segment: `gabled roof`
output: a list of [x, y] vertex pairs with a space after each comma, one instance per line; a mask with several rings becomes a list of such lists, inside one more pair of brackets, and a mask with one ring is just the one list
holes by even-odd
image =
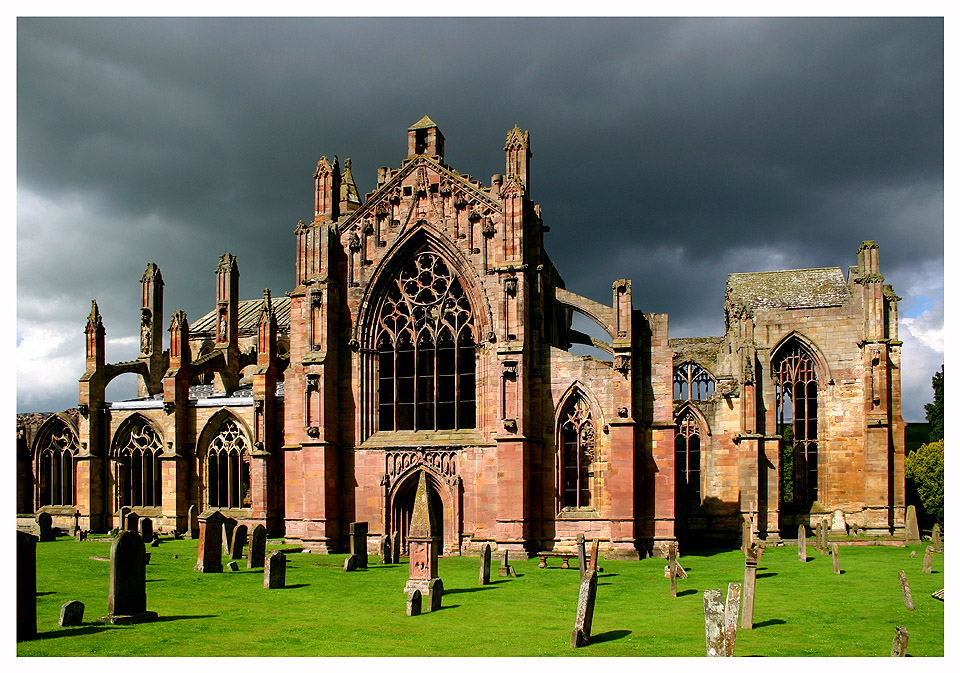
[[[238, 302], [238, 336], [248, 336], [257, 334], [264, 299], [243, 300]], [[289, 332], [290, 322], [290, 297], [282, 296], [270, 298], [276, 317], [278, 334], [285, 334]], [[196, 339], [213, 336], [216, 328], [216, 310], [213, 310], [190, 324], [189, 333], [190, 339]]]
[[732, 274], [728, 274], [726, 295], [729, 299], [741, 302], [755, 309], [798, 308], [814, 308], [840, 306], [847, 302], [851, 296], [842, 271], [839, 267]]
[[428, 116], [425, 115], [416, 123], [407, 130], [416, 130], [426, 128], [438, 128], [437, 124], [431, 120]]

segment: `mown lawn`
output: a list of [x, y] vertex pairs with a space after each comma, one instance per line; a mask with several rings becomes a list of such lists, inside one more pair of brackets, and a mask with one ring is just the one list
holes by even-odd
[[[514, 561], [519, 578], [498, 578], [494, 561], [491, 585], [479, 587], [477, 557], [440, 558], [440, 573], [446, 589], [441, 610], [412, 618], [405, 615], [406, 564], [380, 566], [372, 555], [368, 571], [343, 572], [343, 555], [288, 554], [287, 589], [264, 590], [261, 570], [230, 572], [206, 574], [195, 573], [196, 541], [168, 541], [153, 549], [147, 572], [147, 608], [160, 614], [158, 622], [128, 626], [109, 626], [96, 621], [107, 612], [109, 564], [89, 557], [109, 555], [109, 541], [61, 539], [37, 545], [38, 639], [16, 645], [19, 656], [477, 656], [705, 656], [702, 590], [725, 589], [730, 581], [743, 582], [743, 555], [738, 551], [716, 551], [682, 557], [690, 579], [678, 580], [678, 598], [671, 598], [662, 558], [639, 561], [602, 561], [591, 645], [574, 651], [569, 645], [577, 601], [579, 574], [575, 569], [538, 568], [536, 559]], [[759, 566], [753, 630], [738, 631], [736, 656], [889, 656], [895, 626], [904, 624], [910, 633], [908, 656], [944, 656], [944, 604], [929, 595], [944, 586], [943, 555], [935, 555], [934, 574], [921, 574], [923, 547], [841, 547], [841, 576], [833, 574], [830, 556], [820, 556], [810, 544], [807, 564], [798, 562], [796, 546], [767, 549]], [[62, 628], [57, 625], [61, 605], [75, 598], [86, 605], [83, 626]], [[903, 604], [897, 574], [902, 569], [907, 573], [917, 610], [910, 613]]]

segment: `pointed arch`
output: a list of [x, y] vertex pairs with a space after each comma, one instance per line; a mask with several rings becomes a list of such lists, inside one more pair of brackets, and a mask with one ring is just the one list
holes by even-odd
[[252, 504], [250, 485], [250, 470], [252, 435], [244, 421], [226, 408], [221, 408], [206, 423], [198, 438], [197, 449], [198, 469], [202, 486], [202, 501], [207, 508], [250, 508]]
[[832, 376], [829, 365], [821, 349], [816, 345], [814, 341], [798, 330], [793, 330], [781, 339], [771, 350], [771, 363], [782, 357], [785, 350], [791, 348], [791, 345], [798, 346], [806, 351], [813, 363], [820, 390], [832, 380]]
[[598, 460], [599, 437], [598, 428], [602, 426], [602, 417], [596, 399], [583, 384], [577, 381], [570, 386], [558, 402], [555, 420], [555, 428], [558, 511], [571, 511], [595, 508], [594, 492], [596, 488], [595, 464]]
[[162, 430], [142, 414], [134, 413], [121, 422], [111, 441], [110, 457], [113, 464], [115, 480], [115, 501], [118, 509], [123, 506], [134, 507], [157, 507], [161, 505], [161, 469], [160, 458], [164, 447]]
[[73, 420], [65, 414], [55, 414], [45, 419], [39, 428], [32, 448], [35, 479], [35, 498], [36, 508], [57, 505], [76, 505], [75, 480], [75, 459], [79, 452], [78, 432]]
[[708, 400], [714, 393], [716, 386], [716, 376], [700, 363], [693, 359], [688, 359], [674, 366], [673, 389], [674, 400]]
[[675, 492], [678, 511], [683, 512], [692, 507], [699, 507], [702, 496], [702, 485], [701, 481], [704, 440], [710, 433], [707, 420], [701, 411], [692, 402], [687, 401], [680, 406], [675, 415], [677, 428], [675, 434]]
[[416, 491], [421, 471], [426, 475], [429, 496], [441, 530], [441, 543], [439, 547], [442, 551], [445, 547], [458, 546], [456, 542], [459, 538], [457, 514], [455, 486], [431, 465], [421, 462], [415, 462], [394, 479], [387, 493], [387, 506], [393, 531], [400, 533], [401, 548], [406, 548], [406, 538], [412, 512], [413, 497]]

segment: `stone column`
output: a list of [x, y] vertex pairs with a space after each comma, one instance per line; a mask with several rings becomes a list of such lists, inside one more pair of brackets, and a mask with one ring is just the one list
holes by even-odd
[[752, 629], [753, 623], [753, 613], [755, 589], [757, 566], [758, 562], [757, 557], [758, 551], [757, 547], [751, 547], [747, 552], [745, 563], [745, 570], [743, 588], [743, 597], [741, 623], [741, 628]]

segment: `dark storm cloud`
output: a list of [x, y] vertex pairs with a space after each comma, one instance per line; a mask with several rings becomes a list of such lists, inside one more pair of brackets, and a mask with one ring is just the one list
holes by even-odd
[[[224, 251], [238, 254], [243, 297], [289, 290], [293, 273], [293, 225], [312, 216], [311, 173], [320, 155], [350, 157], [361, 194], [373, 188], [377, 166], [398, 166], [406, 151], [405, 129], [427, 113], [447, 136], [447, 163], [484, 181], [503, 170], [502, 139], [515, 122], [532, 133], [532, 196], [543, 208], [549, 252], [572, 290], [608, 303], [614, 278], [632, 278], [637, 308], [670, 314], [672, 335], [720, 334], [724, 280], [728, 272], [853, 264], [859, 241], [873, 238], [880, 244], [882, 271], [911, 307], [906, 286], [920, 288], [942, 304], [943, 210], [943, 21], [930, 19], [23, 19], [18, 21], [18, 327], [79, 333], [93, 296], [104, 314], [109, 337], [135, 336], [139, 277], [148, 260], [159, 263], [166, 281], [165, 313], [184, 307], [193, 320], [212, 308], [216, 259]], [[19, 404], [57, 409], [75, 403], [75, 383], [62, 394]], [[77, 381], [82, 352], [68, 378]]]

